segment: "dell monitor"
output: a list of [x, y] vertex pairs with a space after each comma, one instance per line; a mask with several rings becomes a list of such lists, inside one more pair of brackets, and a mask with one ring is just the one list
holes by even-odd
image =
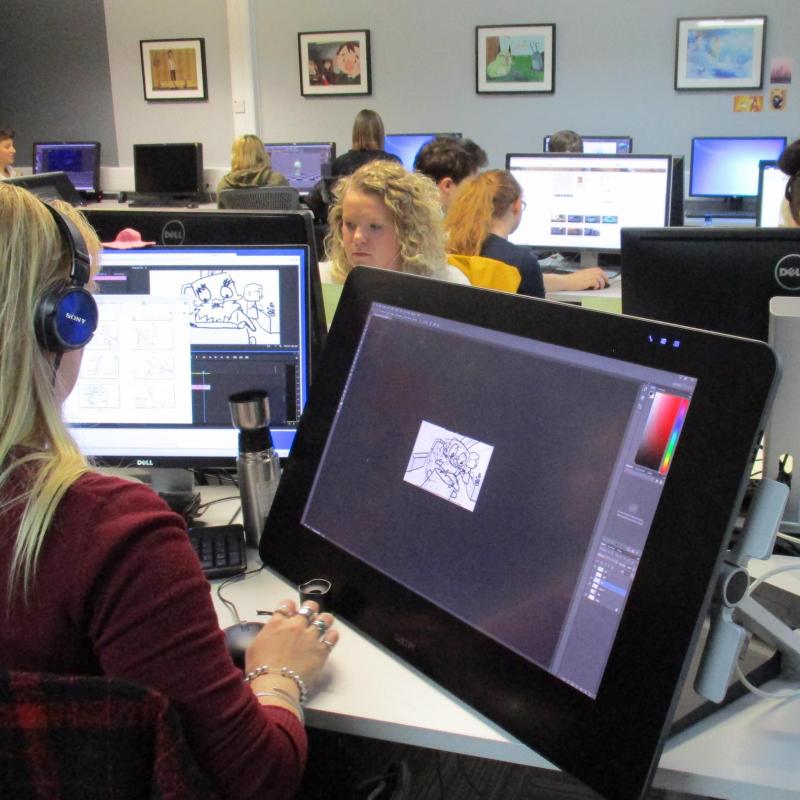
[[133, 151], [135, 193], [141, 196], [132, 202], [136, 203], [152, 201], [160, 204], [180, 203], [188, 201], [198, 201], [204, 199], [203, 152], [202, 143], [170, 143], [168, 144], [133, 144]]
[[785, 198], [786, 188], [788, 177], [777, 165], [776, 161], [759, 161], [758, 192], [756, 223], [757, 227], [779, 227], [781, 223], [780, 213], [782, 204]]
[[620, 231], [627, 226], [662, 226], [667, 224], [670, 207], [671, 172], [672, 158], [666, 155], [599, 155], [563, 153], [506, 154], [506, 167], [521, 185], [527, 202], [519, 227], [508, 237], [512, 242], [545, 251], [580, 251], [583, 264], [596, 264], [598, 251], [618, 251], [620, 247]]
[[104, 250], [97, 279], [99, 323], [95, 336], [85, 349], [80, 377], [63, 410], [81, 450], [99, 464], [120, 466], [187, 467], [234, 466], [237, 453], [237, 432], [231, 422], [227, 397], [236, 392], [262, 388], [269, 392], [273, 442], [280, 457], [288, 456], [308, 391], [309, 367], [306, 285], [308, 248], [288, 247], [225, 247], [153, 248], [141, 250]]
[[688, 227], [663, 229], [626, 229], [622, 234], [622, 312], [626, 314], [766, 341], [768, 336], [769, 302], [773, 296], [794, 295], [800, 290], [800, 230], [787, 228], [713, 227]]
[[691, 143], [690, 184], [689, 195], [695, 197], [731, 198], [735, 205], [743, 198], [755, 198], [758, 192], [758, 182], [759, 162], [763, 160], [777, 160], [786, 147], [786, 137], [694, 137]]
[[[777, 363], [766, 345], [500, 292], [490, 292], [385, 270], [357, 268], [348, 277], [319, 371], [260, 543], [261, 559], [295, 584], [314, 576], [331, 581], [330, 605], [339, 614], [546, 758], [615, 800], [641, 799], [652, 776], [735, 517], [731, 512], [742, 495]], [[574, 419], [601, 419], [599, 426], [569, 424]], [[714, 492], [697, 476], [713, 476]]]
[[444, 137], [461, 138], [461, 133], [394, 133], [385, 135], [384, 147], [385, 151], [399, 158], [407, 171], [413, 171], [416, 155], [423, 146], [436, 137]]
[[335, 158], [336, 152], [335, 142], [301, 142], [299, 143], [265, 143], [264, 148], [270, 158], [272, 169], [286, 177], [290, 185], [303, 194], [307, 194], [324, 175], [324, 165], [329, 164]]
[[[633, 152], [633, 141], [631, 136], [602, 136], [586, 135], [588, 136], [580, 136], [583, 144], [583, 152], [589, 154], [628, 154]], [[549, 152], [550, 135], [545, 135], [543, 142], [543, 152]]]
[[62, 171], [66, 173], [76, 190], [87, 195], [97, 195], [100, 190], [100, 142], [35, 142], [33, 146], [33, 154], [32, 161], [34, 174], [58, 171]]

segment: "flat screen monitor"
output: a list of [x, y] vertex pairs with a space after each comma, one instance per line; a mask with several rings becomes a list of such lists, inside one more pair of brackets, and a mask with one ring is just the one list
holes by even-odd
[[621, 261], [623, 275], [622, 288], [622, 312], [627, 314], [766, 341], [768, 336], [769, 302], [773, 296], [798, 294], [800, 286], [800, 229], [725, 227], [688, 227], [663, 229], [630, 229], [623, 231]]
[[98, 330], [84, 352], [79, 381], [64, 406], [64, 414], [83, 452], [103, 465], [178, 467], [233, 466], [237, 452], [237, 431], [232, 427], [227, 397], [236, 392], [263, 388], [269, 392], [273, 441], [280, 456], [287, 457], [307, 395], [309, 376], [306, 288], [308, 250], [302, 247], [213, 247], [161, 248], [103, 252], [101, 272], [97, 275], [99, 316]]
[[59, 171], [28, 175], [7, 179], [6, 182], [24, 187], [45, 202], [49, 202], [58, 199], [77, 206], [83, 204], [83, 199], [65, 172]]
[[96, 195], [100, 190], [100, 142], [35, 142], [33, 146], [33, 174], [57, 171], [65, 172], [76, 189], [80, 192]]
[[526, 204], [520, 225], [508, 238], [514, 243], [559, 251], [618, 251], [620, 247], [620, 231], [627, 226], [662, 226], [667, 224], [670, 205], [671, 174], [672, 158], [666, 155], [601, 155], [554, 153], [540, 154], [506, 154], [506, 165], [522, 187]]
[[786, 137], [693, 137], [691, 145], [690, 183], [689, 195], [696, 197], [756, 197], [758, 190], [758, 165], [761, 160], [777, 160], [786, 145]]
[[[583, 152], [589, 154], [628, 154], [633, 152], [633, 141], [631, 136], [597, 136], [591, 135], [585, 136], [581, 136], [583, 144]], [[543, 142], [543, 152], [549, 152], [550, 135], [545, 135]]]
[[286, 177], [290, 185], [303, 193], [308, 193], [323, 176], [323, 165], [328, 164], [335, 158], [336, 153], [335, 142], [307, 142], [305, 143], [265, 143], [264, 147], [271, 160], [272, 169], [280, 173]]
[[196, 198], [204, 194], [203, 162], [203, 152], [202, 143], [133, 144], [135, 190], [137, 194], [163, 196], [167, 198]]
[[104, 243], [113, 241], [121, 229], [132, 228], [140, 232], [143, 240], [171, 246], [190, 245], [213, 245], [229, 247], [235, 245], [301, 245], [308, 248], [310, 310], [309, 315], [311, 359], [312, 370], [317, 362], [327, 334], [327, 327], [320, 282], [313, 216], [309, 210], [288, 211], [199, 209], [195, 211], [131, 210], [124, 206], [120, 208], [86, 209], [85, 215]]
[[758, 189], [756, 224], [759, 227], [778, 227], [781, 223], [780, 214], [781, 206], [785, 198], [786, 186], [789, 177], [779, 168], [776, 161], [760, 161], [759, 166]]
[[443, 136], [461, 138], [461, 133], [452, 133], [394, 133], [385, 135], [384, 147], [385, 151], [398, 157], [407, 171], [413, 171], [416, 155], [423, 146], [436, 137]]
[[[534, 749], [615, 800], [643, 797], [668, 731], [670, 715], [694, 646], [751, 461], [777, 364], [766, 345], [499, 292], [490, 292], [382, 270], [356, 268], [347, 281], [298, 436], [261, 539], [261, 557], [294, 583], [320, 576], [332, 581], [331, 608]], [[598, 418], [602, 425], [575, 426], [569, 420]], [[697, 475], [714, 475], [713, 493]]]

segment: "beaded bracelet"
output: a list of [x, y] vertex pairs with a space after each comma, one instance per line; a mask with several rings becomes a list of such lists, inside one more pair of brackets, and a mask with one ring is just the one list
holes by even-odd
[[272, 697], [283, 700], [291, 706], [300, 720], [301, 724], [305, 723], [304, 711], [298, 702], [290, 695], [277, 687], [273, 687], [273, 691], [262, 691], [254, 693], [256, 697]]
[[279, 674], [284, 677], [291, 679], [297, 687], [299, 692], [299, 700], [301, 704], [305, 703], [308, 697], [308, 692], [306, 684], [297, 672], [287, 667], [283, 667], [277, 672], [271, 669], [269, 665], [261, 665], [244, 675], [244, 682], [249, 683], [261, 675], [270, 674]]

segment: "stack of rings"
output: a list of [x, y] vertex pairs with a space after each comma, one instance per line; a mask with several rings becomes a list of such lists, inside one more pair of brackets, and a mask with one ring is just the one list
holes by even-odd
[[[323, 620], [319, 618], [318, 614], [309, 606], [304, 605], [295, 613], [305, 618], [309, 626], [317, 627], [320, 642], [327, 647], [330, 652], [335, 644], [324, 637], [330, 625]], [[280, 604], [276, 608], [274, 613], [278, 613], [288, 618], [292, 616], [289, 612], [286, 604]]]

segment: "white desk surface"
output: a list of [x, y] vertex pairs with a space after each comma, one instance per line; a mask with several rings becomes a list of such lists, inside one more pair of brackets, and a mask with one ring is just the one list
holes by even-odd
[[[318, 728], [537, 767], [553, 767], [550, 763], [382, 647], [340, 620], [341, 638], [318, 685], [309, 700], [306, 717], [309, 725]], [[771, 700], [748, 695], [671, 739], [664, 750], [654, 782], [656, 787], [732, 800], [798, 800], [800, 793], [800, 700]], [[265, 570], [226, 587], [223, 595], [235, 604], [242, 620], [258, 620], [257, 609], [272, 610], [284, 597], [296, 597], [296, 589], [273, 571]], [[232, 512], [231, 504], [219, 503], [209, 509], [207, 523], [227, 522]], [[217, 599], [215, 582], [212, 594], [222, 628], [235, 623], [232, 613]], [[800, 572], [777, 576], [775, 583], [800, 594]], [[221, 487], [202, 494], [224, 496], [232, 491]], [[751, 571], [756, 575], [765, 568], [754, 564]], [[260, 563], [256, 552], [251, 551], [252, 564]], [[781, 684], [774, 682], [765, 688], [776, 690]]]
[[586, 300], [592, 300], [602, 298], [621, 300], [621, 279], [615, 279], [608, 288], [595, 290], [568, 291], [546, 292], [546, 299], [572, 303], [577, 303], [581, 304]]

